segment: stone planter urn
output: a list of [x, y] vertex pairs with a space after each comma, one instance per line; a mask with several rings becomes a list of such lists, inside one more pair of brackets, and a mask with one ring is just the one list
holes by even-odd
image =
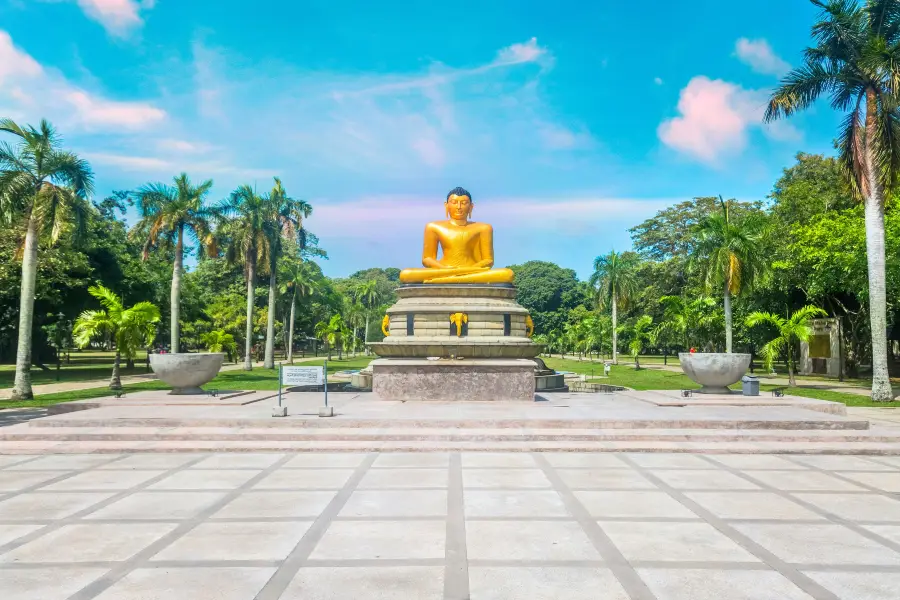
[[171, 354], [150, 354], [150, 366], [159, 379], [173, 388], [170, 394], [175, 395], [204, 394], [200, 386], [214, 379], [218, 373], [224, 361], [225, 353], [173, 353]]
[[698, 392], [708, 394], [730, 394], [729, 386], [738, 382], [750, 367], [751, 354], [725, 353], [678, 353], [683, 372], [693, 381], [703, 386]]

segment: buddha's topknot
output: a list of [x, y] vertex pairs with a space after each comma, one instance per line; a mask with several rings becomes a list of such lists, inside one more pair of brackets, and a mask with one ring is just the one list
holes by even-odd
[[469, 197], [470, 201], [474, 202], [470, 193], [465, 189], [461, 187], [457, 187], [449, 191], [447, 195], [447, 200], [449, 200], [449, 197], [453, 195], [460, 196], [465, 196]]

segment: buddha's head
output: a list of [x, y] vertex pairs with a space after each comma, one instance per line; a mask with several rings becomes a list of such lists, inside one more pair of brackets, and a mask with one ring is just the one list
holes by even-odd
[[470, 218], [474, 205], [472, 201], [470, 193], [462, 187], [456, 187], [448, 193], [445, 203], [445, 211], [448, 217], [455, 220], [465, 221]]

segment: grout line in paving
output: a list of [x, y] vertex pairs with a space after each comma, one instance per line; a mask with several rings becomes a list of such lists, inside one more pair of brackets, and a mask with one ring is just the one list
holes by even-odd
[[14, 462], [0, 467], [0, 471], [6, 470], [10, 467], [17, 466], [31, 462], [43, 457], [47, 455], [42, 455], [38, 455], [30, 456], [19, 461]]
[[467, 540], [463, 478], [463, 471], [460, 453], [453, 453], [450, 457], [448, 476], [447, 509], [445, 544], [445, 562], [443, 600], [468, 600], [470, 596], [470, 591], [467, 554]]
[[[744, 549], [778, 572], [796, 586], [817, 600], [840, 600], [837, 596], [791, 565], [729, 524], [724, 520], [686, 496], [684, 492], [671, 486], [649, 470], [644, 468], [635, 462], [629, 457], [622, 457], [625, 461], [630, 463], [636, 470], [656, 484], [658, 488], [668, 493], [671, 497], [702, 518], [710, 525]], [[705, 455], [697, 455], [704, 459]], [[721, 463], [710, 463], [717, 465]]]
[[334, 519], [344, 507], [373, 463], [378, 458], [378, 453], [370, 453], [359, 465], [340, 490], [332, 499], [301, 538], [276, 571], [257, 594], [254, 600], [278, 600], [319, 543]]
[[[138, 491], [142, 491], [147, 487], [173, 474], [185, 469], [192, 464], [206, 457], [200, 456], [193, 461], [165, 471], [160, 474], [141, 483], [124, 490], [116, 490], [112, 496], [91, 505], [64, 518], [52, 521], [40, 529], [25, 535], [4, 545], [0, 545], [0, 555], [37, 539], [50, 532], [69, 524], [81, 523], [83, 517], [108, 506]], [[77, 472], [78, 474], [92, 469], [92, 467]], [[43, 485], [49, 485], [53, 481], [46, 481]], [[102, 493], [108, 493], [113, 490], [106, 490]]]
[[[113, 463], [127, 457], [127, 455], [119, 455], [115, 457], [100, 463], [79, 469], [60, 469], [68, 472], [58, 476], [27, 487], [22, 489], [8, 492], [0, 492], [0, 502], [14, 497], [20, 494], [32, 492], [42, 487], [60, 482], [94, 469], [97, 466]], [[16, 469], [8, 472], [24, 472], [26, 473], [51, 471], [55, 469], [30, 470], [24, 469], [20, 470]], [[3, 554], [2, 546], [0, 546], [0, 554]]]
[[[795, 494], [806, 492], [789, 492], [780, 490], [756, 479], [750, 475], [736, 470], [732, 473], [762, 487], [767, 491], [800, 505], [812, 512], [818, 514], [830, 522], [847, 528], [854, 532], [894, 551], [900, 554], [900, 544], [865, 528], [855, 521], [844, 518], [814, 504], [797, 497]], [[841, 494], [841, 491], [833, 491], [832, 494]], [[832, 473], [823, 469], [822, 473]], [[895, 521], [892, 525], [898, 525]]]
[[547, 459], [539, 453], [533, 453], [534, 459], [563, 501], [569, 512], [579, 524], [612, 573], [632, 600], [655, 600], [655, 596], [640, 577], [633, 567], [574, 494], [565, 484], [561, 477]]
[[[275, 471], [292, 457], [286, 454], [273, 464], [262, 470], [256, 475], [195, 515], [190, 519], [179, 523], [174, 529], [167, 533], [109, 571], [68, 598], [68, 600], [91, 600], [108, 589], [136, 568], [144, 566], [148, 560], [173, 543], [187, 534], [212, 515], [232, 501], [259, 481]], [[187, 466], [183, 466], [172, 471], [185, 470]], [[202, 460], [206, 456], [200, 456], [197, 461]], [[196, 460], [187, 465], [196, 464]]]
[[[812, 465], [809, 465], [810, 470], [832, 476], [840, 480], [865, 489], [868, 493], [872, 493], [884, 496], [893, 499], [898, 499], [896, 494], [858, 481], [843, 475], [841, 471], [837, 470], [831, 470]], [[802, 464], [794, 457], [785, 455], [785, 459], [798, 464]], [[796, 493], [806, 493], [806, 490], [791, 490]], [[837, 490], [834, 490], [827, 493], [848, 493]], [[890, 473], [889, 471], [878, 471], [877, 474], [885, 474]], [[864, 472], [870, 472], [868, 471], [844, 471], [853, 473]]]
[[303, 562], [303, 567], [314, 567], [351, 568], [370, 567], [382, 568], [397, 567], [443, 567], [445, 564], [445, 558], [421, 558], [417, 559], [309, 559]]

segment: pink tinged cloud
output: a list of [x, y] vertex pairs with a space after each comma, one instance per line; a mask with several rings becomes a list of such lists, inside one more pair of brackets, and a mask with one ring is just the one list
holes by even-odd
[[115, 102], [92, 96], [80, 90], [72, 90], [65, 94], [65, 100], [74, 107], [82, 122], [89, 127], [120, 127], [128, 129], [138, 129], [162, 121], [166, 115], [164, 111], [146, 103], [130, 102]]
[[76, 0], [79, 6], [89, 18], [99, 22], [110, 34], [121, 37], [125, 36], [135, 28], [143, 24], [140, 14], [141, 9], [150, 9], [155, 4], [155, 0], [145, 0], [141, 2], [134, 0]]
[[736, 43], [735, 52], [738, 58], [758, 73], [777, 76], [783, 75], [791, 69], [790, 64], [775, 54], [769, 43], [765, 39], [751, 40], [741, 37]]
[[7, 32], [0, 30], [0, 84], [6, 83], [10, 80], [21, 78], [34, 78], [40, 76], [43, 72], [41, 65], [26, 53], [15, 47], [11, 37]]

